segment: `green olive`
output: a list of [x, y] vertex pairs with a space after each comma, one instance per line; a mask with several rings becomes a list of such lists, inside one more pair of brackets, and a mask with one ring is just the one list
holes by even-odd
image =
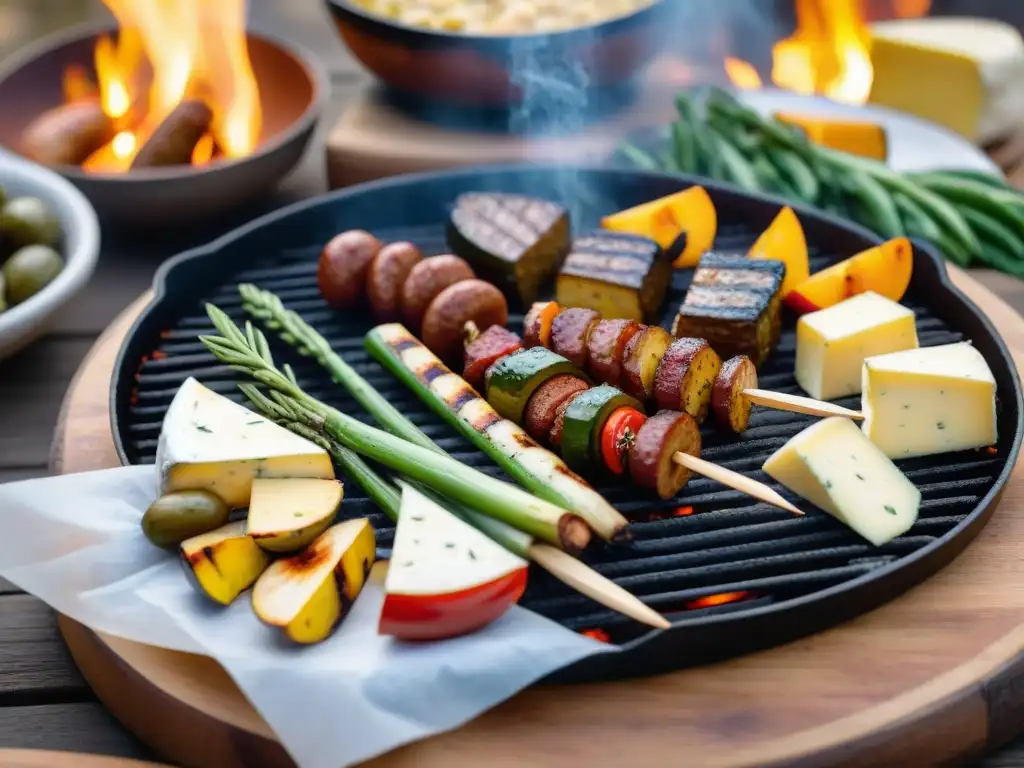
[[60, 255], [50, 247], [42, 245], [30, 245], [22, 248], [14, 253], [4, 265], [2, 272], [6, 283], [5, 298], [12, 305], [23, 302], [40, 291], [63, 271], [64, 263]]
[[143, 532], [152, 543], [161, 547], [174, 546], [189, 538], [211, 531], [227, 523], [230, 511], [226, 503], [215, 494], [205, 491], [180, 491], [165, 495], [153, 502], [146, 511], [142, 519]]
[[59, 243], [61, 236], [60, 222], [47, 204], [39, 198], [22, 196], [9, 199], [0, 208], [0, 232], [16, 247], [37, 244], [55, 246]]

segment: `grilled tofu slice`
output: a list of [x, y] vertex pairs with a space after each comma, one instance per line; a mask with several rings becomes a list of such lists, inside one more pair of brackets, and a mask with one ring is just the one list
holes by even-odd
[[526, 307], [535, 299], [542, 284], [554, 276], [569, 250], [570, 242], [570, 222], [566, 209], [550, 201], [517, 194], [472, 192], [462, 194], [457, 198], [447, 229], [448, 244], [454, 253], [469, 262], [480, 276], [506, 290], [513, 289]]
[[610, 231], [599, 231], [576, 238], [557, 278], [556, 299], [561, 306], [590, 308], [598, 312], [606, 319], [652, 320], [656, 318], [671, 276], [671, 261], [656, 242], [643, 237]]
[[694, 275], [693, 280], [673, 324], [673, 334], [678, 337], [696, 337], [706, 339], [723, 359], [746, 354], [758, 367], [764, 362], [778, 342], [781, 331], [781, 310], [780, 289], [785, 273], [785, 265], [779, 261], [750, 259], [709, 253], [703, 256]]

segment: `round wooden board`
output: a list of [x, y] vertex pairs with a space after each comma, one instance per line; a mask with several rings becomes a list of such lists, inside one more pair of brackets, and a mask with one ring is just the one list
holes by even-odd
[[[772, 764], [853, 765], [931, 765], [978, 754], [1009, 741], [1024, 723], [1024, 589], [1024, 557], [1024, 469], [1017, 467], [994, 519], [962, 556], [936, 576], [890, 604], [839, 627], [778, 648], [722, 663], [642, 680], [582, 686], [533, 687], [455, 731], [399, 749], [372, 762], [376, 766], [555, 766], [559, 764], [739, 766]], [[205, 658], [166, 651], [100, 635], [62, 617], [60, 627], [83, 674], [115, 716], [166, 759], [186, 765], [216, 768], [291, 765], [272, 733], [218, 665]], [[69, 473], [116, 466], [107, 403], [113, 359], [130, 323], [149, 297], [143, 297], [120, 317], [96, 344], [68, 390], [54, 442], [54, 471]], [[986, 311], [1002, 333], [1020, 368], [1024, 357], [1024, 320], [1002, 300], [959, 271], [955, 281]]]
[[167, 765], [122, 758], [73, 752], [25, 749], [0, 749], [0, 768], [171, 768]]

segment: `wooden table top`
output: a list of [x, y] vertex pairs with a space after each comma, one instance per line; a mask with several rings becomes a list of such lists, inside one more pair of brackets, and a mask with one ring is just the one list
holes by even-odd
[[[4, 427], [0, 432], [0, 483], [48, 475], [51, 439], [62, 397], [87, 350], [116, 315], [151, 285], [152, 275], [163, 259], [189, 246], [203, 242], [264, 211], [326, 190], [323, 165], [323, 137], [346, 102], [368, 79], [336, 39], [320, 0], [293, 0], [288, 4], [267, 0], [250, 0], [250, 25], [298, 42], [319, 55], [331, 74], [332, 98], [306, 160], [271, 199], [220, 224], [216, 231], [193, 231], [180, 240], [162, 236], [159, 242], [126, 242], [110, 232], [103, 232], [104, 247], [97, 273], [85, 291], [60, 315], [51, 334], [18, 355], [0, 363], [0, 399]], [[150, 760], [155, 756], [106, 712], [78, 673], [62, 643], [53, 613], [41, 602], [0, 579], [0, 748], [60, 750]], [[0, 3], [0, 58], [52, 29], [97, 17], [102, 11], [100, 0], [5, 0]], [[1018, 310], [1024, 313], [1024, 282], [988, 271], [972, 271], [973, 275]], [[1024, 766], [1023, 738], [980, 763], [984, 766]], [[11, 762], [0, 749], [0, 765], [52, 765], [44, 753], [19, 753]]]

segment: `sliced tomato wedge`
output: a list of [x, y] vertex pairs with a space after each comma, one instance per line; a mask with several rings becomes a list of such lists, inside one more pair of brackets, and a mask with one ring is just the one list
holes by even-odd
[[623, 407], [613, 412], [604, 425], [601, 436], [601, 457], [605, 468], [617, 475], [622, 475], [625, 471], [629, 452], [634, 444], [637, 433], [646, 421], [647, 417], [635, 408]]

